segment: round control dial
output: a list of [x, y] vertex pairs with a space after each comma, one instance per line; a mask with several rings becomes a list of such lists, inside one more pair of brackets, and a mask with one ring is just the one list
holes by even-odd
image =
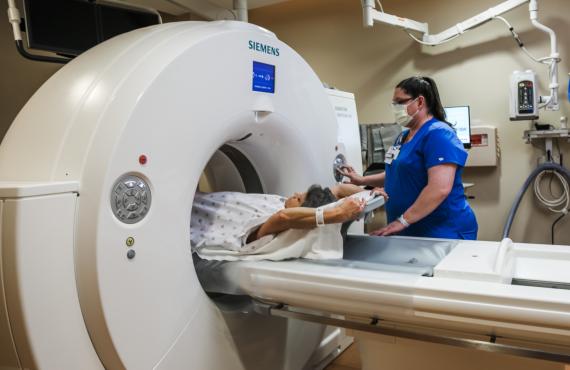
[[341, 182], [343, 178], [342, 172], [341, 174], [340, 172], [341, 168], [347, 164], [346, 159], [346, 157], [342, 154], [338, 154], [335, 158], [333, 164], [333, 175], [335, 179], [337, 182]]
[[149, 211], [151, 203], [151, 194], [149, 186], [145, 180], [135, 175], [123, 175], [114, 184], [110, 199], [113, 212], [116, 218], [122, 222], [128, 224], [133, 224], [142, 220]]

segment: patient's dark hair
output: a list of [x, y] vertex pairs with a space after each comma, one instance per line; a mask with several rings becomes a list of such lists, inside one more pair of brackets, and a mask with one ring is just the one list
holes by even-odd
[[336, 198], [328, 187], [323, 188], [319, 185], [315, 184], [310, 186], [306, 193], [305, 201], [300, 205], [303, 207], [309, 207], [314, 208], [322, 206], [333, 202], [337, 200]]

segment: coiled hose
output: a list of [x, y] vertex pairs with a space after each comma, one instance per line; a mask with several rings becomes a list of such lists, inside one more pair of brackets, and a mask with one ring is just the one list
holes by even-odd
[[568, 183], [570, 183], [570, 171], [566, 168], [556, 163], [548, 162], [540, 165], [532, 171], [525, 181], [523, 185], [519, 191], [512, 206], [503, 230], [503, 234], [502, 238], [508, 238], [509, 236], [513, 221], [521, 201], [526, 191], [532, 182], [536, 179], [538, 175], [545, 171], [553, 171], [561, 175], [565, 178]]

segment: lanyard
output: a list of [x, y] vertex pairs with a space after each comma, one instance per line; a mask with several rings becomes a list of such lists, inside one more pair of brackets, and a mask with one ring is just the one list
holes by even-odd
[[390, 147], [386, 153], [384, 162], [389, 165], [395, 160], [396, 160], [399, 155], [401, 147], [401, 144], [404, 132], [402, 132], [397, 138], [393, 146]]

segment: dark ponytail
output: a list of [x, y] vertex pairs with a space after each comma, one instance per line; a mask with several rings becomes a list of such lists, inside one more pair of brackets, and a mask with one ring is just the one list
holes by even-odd
[[401, 81], [396, 87], [402, 89], [406, 94], [410, 95], [414, 99], [421, 95], [425, 98], [429, 113], [433, 115], [438, 120], [446, 123], [451, 126], [449, 122], [446, 121], [446, 114], [441, 102], [437, 86], [434, 80], [428, 77], [414, 76]]

